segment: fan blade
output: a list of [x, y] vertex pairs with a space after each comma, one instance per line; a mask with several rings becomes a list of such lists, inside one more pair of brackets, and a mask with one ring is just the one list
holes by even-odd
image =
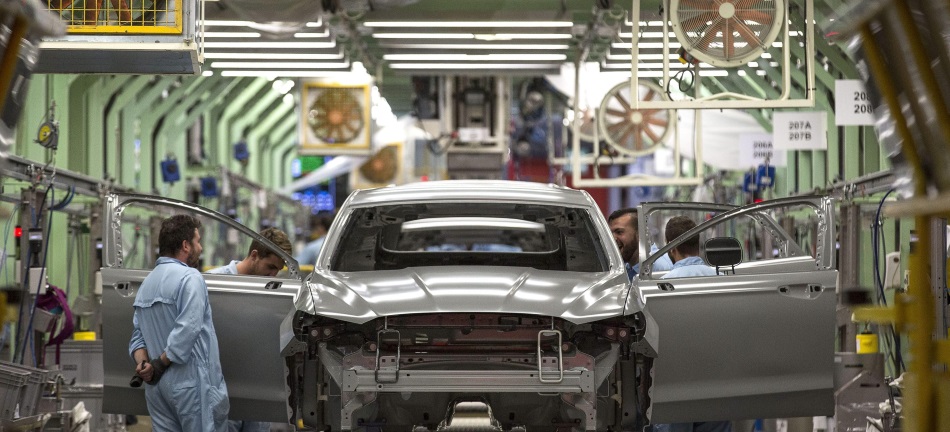
[[744, 40], [751, 46], [758, 47], [762, 45], [762, 41], [755, 33], [752, 29], [748, 27], [745, 23], [741, 21], [735, 20], [735, 29]]
[[694, 32], [702, 29], [702, 27], [706, 25], [706, 23], [714, 19], [718, 14], [714, 12], [705, 12], [685, 19], [681, 21], [681, 26], [685, 32]]
[[126, 0], [111, 0], [112, 7], [116, 9], [119, 20], [126, 23], [131, 24], [132, 19], [130, 10]]
[[629, 123], [625, 121], [621, 121], [621, 122], [616, 123], [607, 127], [607, 133], [611, 135], [613, 135], [623, 130], [622, 127], [626, 127], [629, 126]]
[[641, 129], [646, 133], [646, 134], [652, 141], [655, 144], [660, 143], [660, 137], [648, 126]]
[[627, 141], [628, 140], [633, 136], [635, 127], [633, 127], [635, 125], [630, 125], [631, 127], [627, 128], [617, 141], [620, 144], [625, 147], [628, 146]]
[[705, 34], [699, 40], [694, 47], [698, 49], [704, 50], [708, 49], [713, 40], [716, 36], [718, 31], [722, 28], [722, 18], [717, 18], [706, 30]]
[[694, 10], [705, 11], [718, 11], [719, 1], [709, 0], [681, 0], [679, 3], [679, 10], [681, 14], [684, 11], [690, 11]]
[[655, 125], [660, 127], [665, 128], [667, 127], [669, 123], [668, 120], [651, 116], [646, 119], [645, 122], [649, 124]]
[[619, 94], [622, 92], [618, 92], [614, 94], [614, 97], [621, 105], [626, 111], [631, 111], [632, 109], [630, 105], [624, 97]]
[[652, 88], [648, 88], [648, 90], [644, 97], [640, 100], [644, 101], [647, 101], [654, 100], [656, 93]]
[[762, 0], [737, 0], [733, 2], [737, 11], [739, 10], [752, 8], [762, 2]]
[[634, 149], [638, 151], [643, 150], [644, 147], [643, 144], [642, 128], [638, 125], [634, 125], [633, 131], [635, 132], [634, 139]]
[[87, 0], [86, 9], [84, 15], [84, 25], [96, 25], [98, 21], [99, 13], [99, 9], [101, 8], [101, 4], [103, 0], [96, 0], [92, 2], [94, 6], [90, 7]]
[[734, 35], [730, 27], [730, 23], [734, 20], [730, 19], [723, 20], [723, 47], [724, 55], [726, 59], [733, 59], [735, 52]]
[[774, 17], [770, 14], [762, 11], [756, 10], [737, 10], [734, 17], [743, 22], [748, 21], [756, 22], [761, 25], [768, 25], [772, 24]]
[[54, 10], [61, 11], [71, 6], [74, 2], [74, 0], [49, 0], [49, 8]]

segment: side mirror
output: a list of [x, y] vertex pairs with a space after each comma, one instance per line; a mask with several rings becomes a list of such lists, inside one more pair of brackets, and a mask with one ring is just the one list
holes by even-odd
[[733, 267], [742, 262], [742, 250], [740, 242], [736, 239], [731, 237], [718, 237], [707, 240], [704, 245], [705, 255], [705, 259], [709, 265], [716, 267], [718, 272], [719, 267]]

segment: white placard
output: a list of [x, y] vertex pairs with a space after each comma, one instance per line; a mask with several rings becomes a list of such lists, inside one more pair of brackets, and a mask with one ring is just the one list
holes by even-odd
[[458, 138], [459, 142], [470, 143], [490, 141], [490, 136], [488, 128], [478, 127], [462, 127], [458, 129]]
[[813, 112], [799, 111], [797, 112], [774, 112], [773, 117], [773, 142], [775, 150], [827, 150], [826, 120], [827, 112]]
[[757, 133], [753, 134], [739, 134], [739, 151], [738, 153], [740, 166], [746, 169], [764, 164], [767, 157], [769, 158], [769, 164], [773, 166], [780, 167], [786, 166], [787, 154], [786, 150], [775, 150], [773, 143], [773, 134], [768, 134]]
[[835, 85], [835, 113], [836, 125], [842, 126], [849, 125], [874, 125], [873, 107], [870, 101], [863, 81], [859, 80], [836, 80]]
[[674, 175], [676, 171], [676, 163], [673, 149], [666, 147], [659, 147], [654, 153], [654, 172], [658, 175]]

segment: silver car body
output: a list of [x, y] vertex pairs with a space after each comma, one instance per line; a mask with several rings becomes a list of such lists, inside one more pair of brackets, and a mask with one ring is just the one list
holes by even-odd
[[[831, 412], [835, 272], [827, 254], [818, 260], [800, 254], [772, 260], [739, 264], [735, 275], [665, 281], [676, 289], [665, 292], [647, 273], [630, 283], [605, 219], [588, 193], [555, 186], [503, 181], [443, 181], [355, 192], [341, 207], [312, 273], [306, 280], [206, 275], [234, 418], [300, 422], [348, 431], [381, 422], [435, 429], [458, 395], [479, 396], [509, 418], [499, 422], [506, 428], [528, 424], [530, 416], [543, 417], [544, 426], [529, 424], [534, 428], [597, 430], [632, 427], [638, 410], [656, 422], [733, 419], [827, 414]], [[338, 266], [350, 231], [360, 225], [404, 225], [411, 220], [371, 222], [355, 217], [415, 205], [431, 205], [454, 213], [449, 216], [483, 218], [484, 208], [541, 208], [570, 217], [552, 218], [564, 234], [571, 223], [587, 223], [595, 245], [586, 245], [598, 258], [581, 258], [574, 245], [560, 244], [573, 259], [590, 260], [585, 272], [527, 265], [445, 264], [409, 265], [341, 271]], [[131, 293], [148, 272], [125, 269], [113, 258], [103, 270], [106, 359], [105, 409], [109, 412], [145, 413], [140, 390], [126, 387], [133, 367], [126, 352], [131, 323]], [[727, 212], [699, 226], [699, 231], [731, 218], [752, 215], [768, 227], [778, 226], [757, 206]], [[820, 198], [799, 199], [823, 217], [830, 217], [830, 202]], [[194, 211], [197, 206], [165, 200], [163, 204]], [[821, 236], [834, 239], [833, 224], [825, 223]], [[114, 205], [104, 214], [115, 217]]]

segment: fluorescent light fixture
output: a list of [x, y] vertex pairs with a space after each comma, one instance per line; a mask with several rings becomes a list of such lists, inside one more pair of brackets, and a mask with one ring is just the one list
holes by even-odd
[[232, 52], [206, 52], [204, 56], [207, 59], [224, 59], [247, 60], [326, 60], [341, 59], [345, 56], [342, 52], [329, 54], [315, 53], [254, 53]]
[[396, 69], [447, 69], [470, 70], [498, 69], [501, 70], [527, 70], [550, 69], [555, 69], [560, 66], [556, 64], [509, 64], [487, 63], [392, 63], [389, 68]]
[[[629, 61], [632, 60], [632, 54], [613, 54], [608, 52], [606, 57], [610, 60], [625, 60]], [[637, 57], [641, 60], [663, 60], [664, 56], [663, 54], [641, 54]], [[672, 60], [675, 60], [679, 58], [679, 56], [675, 54], [671, 54], [667, 57]]]
[[569, 21], [368, 21], [363, 24], [367, 27], [398, 27], [405, 28], [428, 27], [463, 27], [491, 28], [498, 27], [527, 28], [537, 28], [572, 27], [573, 23]]
[[317, 21], [313, 22], [308, 22], [306, 23], [306, 27], [312, 28], [319, 27], [323, 26], [322, 17], [319, 17]]
[[275, 71], [257, 70], [225, 70], [220, 72], [221, 77], [263, 77], [273, 79], [280, 77], [315, 77], [338, 78], [351, 78], [357, 76], [350, 72], [334, 71], [298, 70]]
[[379, 44], [383, 48], [421, 49], [468, 49], [495, 50], [564, 50], [569, 49], [569, 45], [565, 44]]
[[564, 61], [568, 57], [564, 54], [534, 54], [526, 53], [524, 54], [494, 54], [480, 55], [458, 54], [387, 54], [383, 56], [383, 60], [398, 61], [504, 61], [508, 60], [519, 61]]
[[443, 218], [435, 218], [419, 219], [402, 223], [402, 232], [413, 231], [442, 230], [498, 229], [509, 229], [544, 232], [546, 227], [541, 223], [517, 219], [507, 218], [473, 217], [445, 217]]
[[201, 34], [206, 38], [257, 38], [261, 37], [261, 34], [256, 32], [205, 32]]
[[[636, 48], [645, 49], [664, 48], [663, 43], [661, 42], [642, 42], [638, 43], [636, 47], [633, 47], [631, 42], [615, 42], [610, 45], [614, 48], [627, 49]], [[672, 41], [669, 41], [669, 48], [673, 49], [677, 49], [681, 47], [680, 43]]]
[[200, 21], [199, 19], [198, 24], [206, 26], [219, 26], [244, 27], [248, 27], [254, 24], [253, 22], [249, 21], [225, 20], [208, 20]]
[[[639, 24], [641, 27], [646, 26], [662, 26], [662, 21], [652, 21], [648, 22], [644, 21], [639, 21]], [[628, 17], [627, 16], [624, 23], [628, 26], [632, 26], [633, 24], [632, 20]]]
[[557, 39], [572, 39], [572, 34], [556, 33], [549, 33], [545, 34], [541, 33], [500, 33], [498, 34], [474, 34], [475, 39], [488, 41], [521, 40], [534, 40]]
[[202, 72], [202, 76], [207, 77], [213, 76], [214, 74], [214, 72], [210, 70], [207, 70]]
[[471, 33], [373, 33], [373, 38], [386, 39], [474, 39], [475, 35]]
[[[640, 39], [655, 38], [663, 38], [663, 32], [640, 32]], [[632, 38], [633, 36], [632, 32], [618, 32], [618, 36], [622, 38]], [[673, 31], [668, 32], [669, 37], [673, 38], [677, 37]]]
[[330, 36], [328, 28], [322, 32], [318, 33], [310, 33], [306, 32], [296, 33], [294, 35], [295, 38], [325, 38]]
[[205, 42], [205, 48], [227, 48], [250, 49], [260, 48], [265, 49], [323, 49], [332, 48], [336, 46], [335, 42]]
[[301, 62], [212, 62], [211, 67], [217, 69], [252, 69], [256, 68], [275, 69], [334, 69], [349, 68], [348, 62], [343, 63], [321, 62], [317, 63]]

